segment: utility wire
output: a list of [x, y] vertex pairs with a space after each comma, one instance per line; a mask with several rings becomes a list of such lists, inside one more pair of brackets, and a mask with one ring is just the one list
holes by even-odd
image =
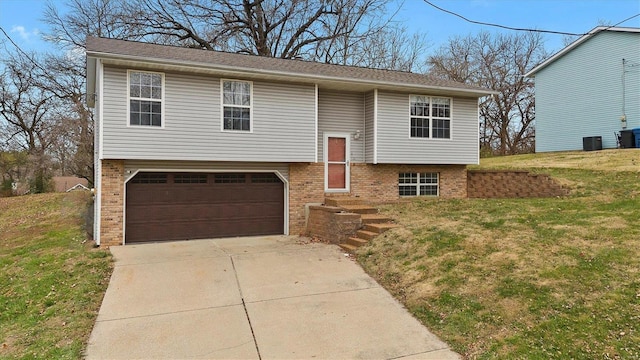
[[[513, 27], [497, 24], [478, 21], [472, 20], [465, 17], [459, 14], [454, 12], [440, 7], [427, 0], [422, 0], [427, 4], [443, 12], [453, 15], [473, 24], [483, 25], [501, 28], [504, 29], [518, 31], [523, 31], [554, 34], [574, 36], [582, 36], [590, 34], [588, 33], [573, 33], [557, 31], [549, 30], [545, 30], [525, 28], [519, 28]], [[640, 13], [638, 13], [613, 25], [606, 27], [606, 29], [609, 29], [623, 23], [636, 17], [640, 16]]]
[[43, 71], [44, 71], [46, 75], [48, 72], [26, 52], [9, 36], [2, 26], [0, 26], [0, 30], [9, 41], [15, 46], [17, 50], [21, 53], [31, 62], [38, 68]]

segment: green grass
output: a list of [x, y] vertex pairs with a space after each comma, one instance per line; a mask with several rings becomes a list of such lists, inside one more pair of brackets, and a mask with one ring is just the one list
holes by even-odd
[[[403, 226], [377, 238], [359, 251], [358, 259], [365, 269], [396, 296], [418, 319], [466, 358], [491, 359], [640, 359], [640, 165], [633, 171], [620, 171], [617, 167], [607, 168], [606, 162], [623, 163], [640, 162], [640, 151], [628, 151], [534, 155], [490, 159], [485, 168], [518, 168], [547, 173], [571, 189], [571, 195], [561, 198], [525, 199], [477, 199], [455, 200], [422, 199], [383, 207], [382, 211], [397, 220]], [[606, 160], [617, 154], [624, 159]]]
[[82, 227], [82, 221], [89, 195], [82, 193], [44, 194], [0, 199], [0, 359], [77, 359], [81, 358], [93, 325], [112, 270], [111, 258], [108, 252], [93, 248]]

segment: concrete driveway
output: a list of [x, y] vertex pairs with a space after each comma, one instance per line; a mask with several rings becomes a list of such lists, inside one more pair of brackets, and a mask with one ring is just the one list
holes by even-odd
[[304, 237], [270, 236], [131, 245], [111, 248], [115, 261], [115, 268], [90, 339], [86, 355], [88, 359], [160, 359], [395, 359], [455, 359], [460, 358], [408, 313], [395, 299], [334, 245], [307, 243]]

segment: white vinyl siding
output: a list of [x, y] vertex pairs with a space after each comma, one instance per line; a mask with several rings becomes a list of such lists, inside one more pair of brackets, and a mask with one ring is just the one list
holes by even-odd
[[478, 114], [477, 105], [479, 101], [475, 98], [451, 98], [451, 139], [436, 139], [410, 138], [410, 130], [408, 93], [395, 93], [379, 91], [378, 96], [377, 122], [378, 126], [377, 133], [377, 157], [378, 163], [399, 164], [477, 164], [479, 156]]
[[[611, 32], [603, 31], [590, 38], [538, 72], [535, 76], [536, 110], [536, 152], [582, 150], [582, 137], [602, 136], [602, 148], [616, 148], [615, 132], [621, 130], [622, 102], [622, 58], [636, 65], [640, 63], [640, 33]], [[625, 109], [628, 129], [640, 127], [640, 65], [638, 65], [625, 73]]]
[[372, 91], [365, 94], [365, 132], [364, 136], [365, 140], [365, 161], [368, 163], [374, 163], [374, 115], [375, 109], [374, 92]]
[[[364, 126], [365, 110], [363, 93], [329, 91], [320, 89], [318, 103], [318, 157], [319, 161], [324, 161], [323, 156], [323, 134], [328, 132], [351, 133], [350, 152], [350, 157], [352, 162], [364, 162], [364, 145], [365, 141]], [[358, 131], [360, 131], [360, 138], [356, 140], [353, 136]]]
[[314, 118], [315, 90], [313, 85], [306, 85], [253, 82], [253, 117], [252, 132], [222, 132], [220, 79], [200, 75], [165, 73], [164, 130], [127, 126], [128, 121], [127, 104], [127, 69], [107, 67], [104, 75], [103, 158], [111, 159], [175, 160], [299, 162], [313, 162], [315, 158], [315, 133]]

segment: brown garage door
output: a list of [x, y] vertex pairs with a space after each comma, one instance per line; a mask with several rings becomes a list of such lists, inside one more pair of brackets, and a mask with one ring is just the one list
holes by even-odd
[[127, 188], [125, 241], [129, 243], [136, 242], [212, 238], [219, 237], [284, 234], [284, 184], [274, 173], [139, 173], [127, 183]]

